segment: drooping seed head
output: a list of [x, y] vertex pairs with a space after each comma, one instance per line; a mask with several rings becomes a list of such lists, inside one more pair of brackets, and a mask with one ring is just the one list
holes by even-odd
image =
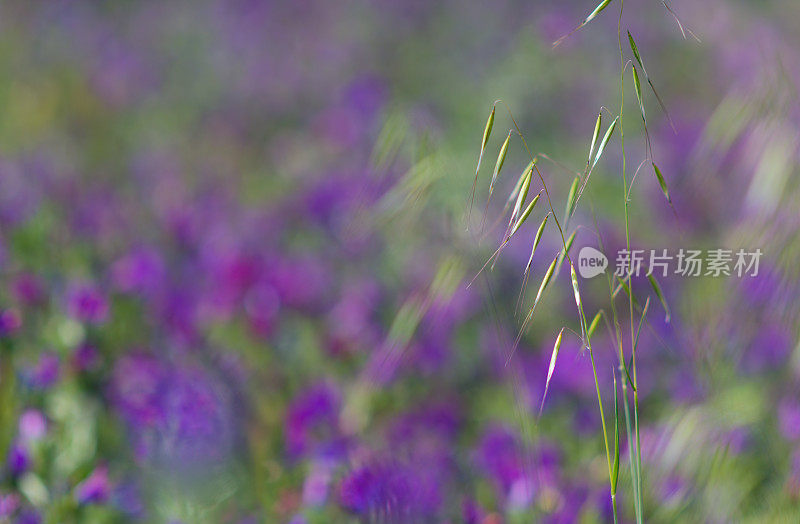
[[582, 26], [588, 23], [592, 20], [610, 4], [611, 0], [603, 0], [584, 20]]
[[559, 333], [556, 339], [552, 352], [547, 374], [545, 388], [543, 395], [542, 401], [540, 407], [540, 413], [541, 413], [543, 406], [554, 370], [561, 344], [564, 330], [566, 328], [562, 328]]
[[599, 111], [592, 137], [589, 153], [587, 160], [587, 166], [591, 160], [591, 157], [595, 147], [597, 139], [598, 138], [602, 123], [602, 111]]
[[616, 117], [612, 122], [604, 135], [598, 148], [596, 155], [592, 164], [592, 170], [598, 162], [602, 154], [614, 131], [617, 122], [620, 117]]
[[518, 219], [511, 231], [509, 237], [515, 234], [517, 230], [521, 227], [531, 213], [533, 209], [536, 205], [541, 195], [541, 191], [528, 205]]
[[580, 178], [576, 176], [573, 181], [568, 194], [565, 212], [565, 216], [564, 223], [572, 216], [576, 202], [577, 193], [580, 181]]
[[669, 194], [668, 188], [663, 175], [657, 165], [653, 161], [652, 165], [659, 184], [661, 188], [662, 192], [669, 203], [671, 204], [671, 198]]

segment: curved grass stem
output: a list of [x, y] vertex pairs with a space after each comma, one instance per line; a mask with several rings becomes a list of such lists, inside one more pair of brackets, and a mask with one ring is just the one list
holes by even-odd
[[[600, 390], [599, 384], [590, 337], [587, 336], [584, 342], [588, 348], [590, 357], [595, 385], [599, 411], [600, 413], [604, 445], [607, 462], [610, 485], [612, 481], [612, 462], [609, 445], [607, 427], [605, 419], [602, 397]], [[572, 267], [572, 263], [563, 229], [556, 215], [546, 183], [538, 167], [534, 164], [533, 168], [535, 169], [541, 183], [546, 196], [550, 212], [553, 216], [554, 221], [561, 237], [564, 255]], [[505, 106], [518, 134], [519, 135], [532, 163], [535, 157], [529, 148], [524, 136], [507, 104], [501, 100], [497, 100]], [[588, 325], [582, 306], [579, 310], [579, 321], [583, 327]], [[615, 523], [617, 520], [615, 498], [612, 494], [612, 504]]]

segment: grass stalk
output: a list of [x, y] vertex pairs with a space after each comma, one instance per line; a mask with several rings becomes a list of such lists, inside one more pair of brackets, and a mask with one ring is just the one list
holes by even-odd
[[[629, 449], [629, 456], [631, 460], [632, 478], [634, 497], [634, 506], [637, 523], [641, 524], [643, 520], [643, 515], [641, 485], [641, 453], [640, 449], [637, 384], [634, 377], [633, 395], [634, 399], [634, 424], [635, 444], [631, 434], [630, 417], [627, 402], [627, 395], [623, 395], [625, 410]], [[620, 60], [620, 100], [619, 121], [622, 161], [623, 191], [626, 249], [630, 252], [630, 237], [629, 204], [623, 119], [625, 98], [624, 93], [625, 84], [624, 79], [625, 62], [622, 41], [622, 19], [624, 8], [624, 0], [621, 0], [618, 21], [618, 41]], [[632, 352], [634, 352], [635, 327], [633, 312], [633, 298], [631, 276], [633, 271], [629, 271], [627, 276], [629, 292], [628, 297]], [[620, 364], [624, 367], [624, 354], [620, 338], [619, 349]], [[636, 366], [634, 357], [632, 374], [636, 378]], [[623, 380], [623, 391], [626, 385]]]
[[[608, 439], [607, 424], [606, 426], [603, 404], [590, 338], [587, 336], [585, 342], [588, 348], [596, 390], [598, 404], [598, 408], [600, 413], [604, 444], [609, 476], [609, 483], [613, 483], [612, 462]], [[561, 237], [564, 254], [571, 266], [573, 265], [570, 257], [566, 239], [561, 225], [557, 218], [551, 199], [550, 195], [542, 174], [534, 162], [533, 166], [535, 170], [544, 190], [550, 211]], [[507, 104], [501, 101], [506, 108], [513, 123], [516, 131], [520, 138], [531, 161], [534, 161], [534, 157], [528, 146], [523, 134], [516, 121]], [[579, 309], [579, 320], [582, 326], [589, 326], [582, 308]], [[612, 493], [611, 499], [614, 516], [614, 521], [617, 522], [617, 516], [615, 498]]]

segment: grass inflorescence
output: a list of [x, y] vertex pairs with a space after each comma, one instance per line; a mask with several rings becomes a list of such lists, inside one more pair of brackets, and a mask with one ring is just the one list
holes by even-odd
[[[562, 166], [544, 153], [533, 155], [510, 109], [506, 106], [512, 126], [500, 149], [491, 178], [482, 221], [482, 235], [490, 208], [489, 204], [508, 152], [511, 135], [517, 133], [530, 161], [521, 174], [506, 202], [498, 222], [513, 207], [500, 244], [478, 273], [479, 276], [491, 263], [493, 268], [503, 249], [524, 224], [543, 195], [547, 208], [531, 243], [530, 257], [524, 270], [517, 310], [523, 307], [526, 285], [531, 276], [533, 259], [551, 216], [559, 236], [560, 248], [543, 274], [533, 302], [528, 308], [506, 362], [508, 366], [528, 329], [545, 292], [565, 261], [570, 266], [570, 277], [578, 319], [578, 331], [564, 325], [558, 333], [551, 355], [539, 410], [540, 417], [556, 365], [565, 331], [577, 336], [590, 358], [608, 468], [610, 494], [614, 520], [618, 521], [617, 498], [620, 461], [620, 425], [624, 423], [627, 439], [633, 509], [636, 521], [644, 522], [642, 455], [640, 433], [640, 412], [636, 355], [640, 332], [650, 307], [650, 296], [642, 307], [633, 292], [630, 272], [622, 277], [608, 275], [610, 319], [604, 308], [598, 311], [588, 322], [573, 261], [570, 254], [578, 228], [569, 233], [570, 224], [591, 176], [614, 137], [618, 135], [621, 151], [621, 178], [626, 249], [630, 250], [631, 242], [629, 206], [631, 190], [639, 170], [646, 163], [650, 163], [660, 188], [670, 206], [672, 202], [665, 177], [656, 163], [650, 143], [642, 78], [646, 82], [671, 126], [672, 120], [644, 65], [641, 53], [630, 31], [626, 31], [629, 50], [634, 60], [627, 60], [622, 35], [624, 1], [620, 0], [617, 32], [620, 63], [620, 108], [602, 133], [604, 107], [598, 112], [583, 173], [575, 173], [567, 194], [562, 219], [557, 218], [548, 185], [537, 164], [539, 156]], [[646, 157], [629, 181], [623, 125], [625, 73], [630, 64], [638, 111], [641, 116], [646, 153]], [[606, 421], [603, 397], [592, 347], [592, 339], [603, 319], [616, 348], [619, 363], [618, 370], [612, 369], [614, 413], [612, 430]], [[480, 170], [480, 165], [496, 116], [498, 101], [493, 104], [483, 135], [470, 203], [469, 217]], [[620, 292], [624, 290], [627, 301], [627, 315], [630, 326], [630, 348], [624, 348], [621, 323], [622, 317], [617, 305]], [[596, 18], [611, 4], [611, 0], [604, 0], [571, 32], [555, 42], [554, 47]], [[648, 281], [666, 313], [666, 322], [670, 319], [669, 309], [660, 286], [654, 275], [648, 274]], [[527, 199], [535, 180], [540, 190], [531, 200]], [[623, 380], [617, 385], [617, 372]], [[634, 312], [640, 312], [637, 324]], [[674, 17], [674, 12], [664, 3]]]

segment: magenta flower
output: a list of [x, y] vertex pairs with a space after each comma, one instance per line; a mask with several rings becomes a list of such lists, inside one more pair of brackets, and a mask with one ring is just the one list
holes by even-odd
[[434, 519], [438, 513], [441, 502], [441, 487], [433, 482], [426, 482], [426, 474], [417, 467], [392, 461], [377, 461], [352, 470], [342, 480], [339, 486], [339, 503], [350, 512], [370, 520], [380, 516], [389, 522], [422, 522]]
[[793, 398], [787, 397], [780, 402], [778, 408], [778, 415], [779, 429], [784, 438], [790, 441], [795, 441], [800, 439], [800, 404]]
[[319, 383], [300, 393], [289, 406], [286, 423], [286, 439], [289, 454], [295, 458], [314, 450], [314, 448], [327, 443], [338, 436], [338, 419], [341, 402], [339, 391], [332, 385], [328, 383]]
[[311, 466], [310, 471], [305, 480], [303, 487], [303, 502], [305, 506], [322, 506], [326, 501], [335, 466], [335, 461], [323, 459], [314, 462]]
[[134, 354], [119, 361], [115, 368], [112, 388], [115, 405], [123, 419], [128, 423], [139, 457], [145, 460], [167, 462], [176, 466], [189, 467], [195, 464], [205, 464], [223, 459], [229, 453], [233, 439], [234, 426], [225, 389], [201, 369], [191, 365], [171, 366], [153, 357], [142, 354]]
[[20, 503], [18, 494], [12, 493], [0, 493], [0, 519], [10, 518], [15, 513], [19, 507]]
[[0, 311], [0, 336], [5, 336], [10, 335], [17, 331], [22, 325], [21, 319], [19, 315], [16, 311], [8, 309], [6, 310]]
[[22, 303], [27, 305], [31, 305], [39, 303], [45, 298], [45, 291], [42, 283], [35, 275], [28, 273], [23, 273], [16, 278], [13, 282], [13, 292], [16, 298]]
[[46, 389], [52, 386], [58, 381], [60, 374], [60, 360], [58, 355], [52, 352], [48, 352], [41, 355], [37, 363], [32, 369], [28, 371], [28, 380], [31, 386], [38, 389]]
[[112, 280], [116, 288], [124, 292], [153, 293], [162, 285], [166, 276], [166, 266], [161, 254], [154, 248], [139, 248], [131, 251], [114, 263], [112, 267]]
[[72, 364], [75, 370], [83, 372], [91, 370], [97, 367], [100, 361], [100, 356], [96, 348], [90, 344], [82, 344], [74, 350], [72, 357]]
[[102, 504], [108, 500], [110, 492], [110, 485], [107, 468], [106, 466], [98, 466], [90, 475], [75, 487], [75, 497], [80, 504]]
[[[526, 475], [525, 466], [525, 458], [517, 437], [507, 428], [496, 426], [488, 429], [479, 444], [475, 453], [475, 460], [478, 466], [494, 483], [501, 497], [514, 507], [523, 507], [530, 502], [532, 495], [532, 480]], [[548, 454], [542, 457], [539, 461], [546, 475], [556, 468], [556, 458]]]
[[67, 307], [67, 311], [70, 316], [78, 320], [89, 323], [96, 324], [102, 323], [107, 320], [109, 313], [109, 305], [107, 299], [96, 285], [90, 283], [80, 282], [73, 282], [68, 288], [66, 296]]
[[31, 460], [29, 452], [24, 446], [19, 443], [16, 443], [10, 448], [7, 460], [7, 466], [9, 471], [13, 477], [18, 477], [29, 469], [31, 465]]
[[39, 513], [35, 511], [30, 509], [26, 509], [19, 514], [14, 522], [16, 524], [42, 524], [42, 518]]
[[41, 411], [34, 409], [28, 409], [20, 416], [19, 423], [19, 431], [20, 439], [24, 442], [37, 441], [44, 437], [47, 431], [47, 423], [45, 418]]

